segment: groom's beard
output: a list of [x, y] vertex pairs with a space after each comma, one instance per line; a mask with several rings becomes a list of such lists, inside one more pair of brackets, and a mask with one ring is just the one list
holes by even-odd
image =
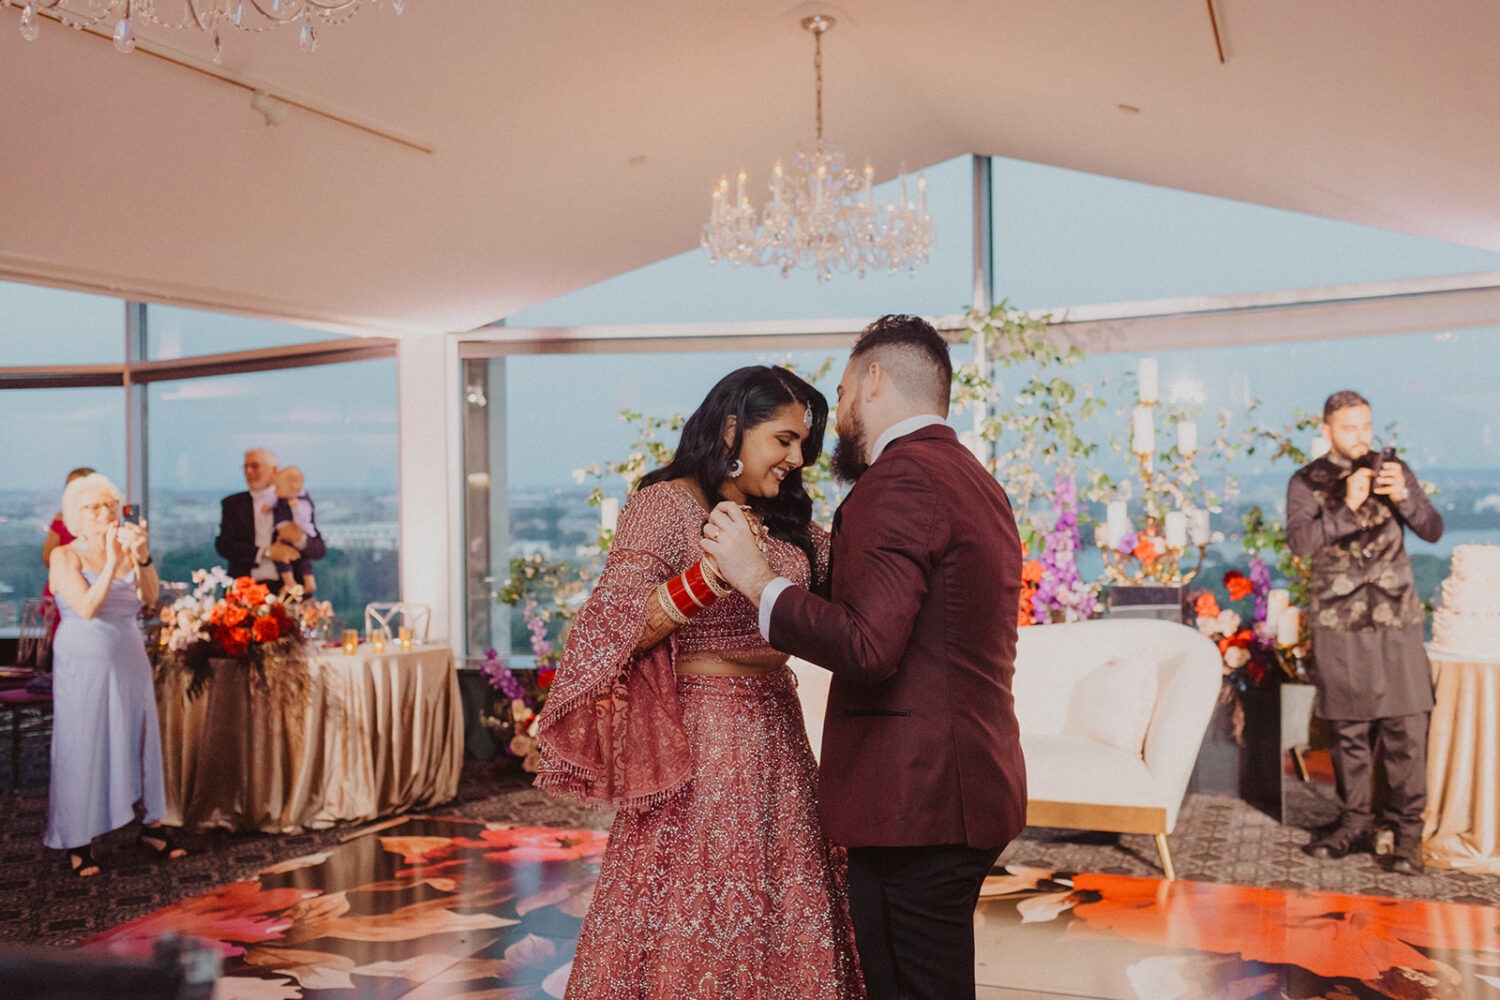
[[864, 459], [865, 449], [863, 443], [863, 426], [860, 421], [841, 419], [835, 447], [831, 456], [831, 469], [836, 479], [843, 483], [853, 484], [869, 466]]

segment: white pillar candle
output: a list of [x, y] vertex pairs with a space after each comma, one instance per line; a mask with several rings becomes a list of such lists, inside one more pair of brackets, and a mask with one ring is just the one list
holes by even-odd
[[1138, 397], [1141, 403], [1155, 403], [1159, 398], [1159, 374], [1157, 361], [1153, 358], [1143, 358], [1139, 361], [1138, 372]]
[[1290, 595], [1287, 589], [1276, 588], [1269, 591], [1267, 595], [1267, 607], [1265, 623], [1267, 630], [1276, 635], [1278, 624], [1282, 616], [1290, 606]]
[[1133, 410], [1132, 429], [1132, 451], [1137, 454], [1148, 455], [1155, 453], [1154, 429], [1151, 408], [1146, 406], [1138, 406]]
[[1283, 646], [1293, 646], [1300, 640], [1301, 632], [1301, 613], [1300, 609], [1288, 607], [1279, 616], [1277, 624], [1277, 644]]
[[1198, 448], [1198, 437], [1196, 425], [1192, 420], [1183, 420], [1177, 423], [1177, 451], [1184, 457], [1192, 456]]
[[1211, 539], [1210, 522], [1209, 512], [1205, 510], [1194, 510], [1188, 513], [1190, 542], [1194, 545], [1208, 545]]
[[614, 531], [617, 527], [620, 510], [620, 503], [618, 499], [611, 497], [605, 497], [600, 504], [600, 515], [602, 528], [609, 531]]
[[1126, 502], [1122, 500], [1110, 501], [1107, 507], [1106, 530], [1106, 541], [1110, 547], [1115, 547], [1129, 530]]
[[1187, 522], [1186, 515], [1181, 511], [1173, 511], [1166, 513], [1164, 521], [1165, 541], [1168, 548], [1181, 549], [1187, 546]]

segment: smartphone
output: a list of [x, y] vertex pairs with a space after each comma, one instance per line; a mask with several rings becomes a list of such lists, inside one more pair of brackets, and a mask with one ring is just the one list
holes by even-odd
[[1377, 470], [1386, 463], [1394, 462], [1396, 458], [1396, 448], [1392, 445], [1386, 445], [1380, 452], [1379, 460], [1380, 464], [1377, 468]]
[[127, 504], [122, 507], [121, 516], [122, 522], [126, 523], [139, 524], [141, 512], [139, 505], [131, 504]]

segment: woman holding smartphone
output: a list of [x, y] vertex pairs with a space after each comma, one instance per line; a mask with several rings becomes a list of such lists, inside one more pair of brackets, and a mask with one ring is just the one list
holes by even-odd
[[54, 645], [54, 721], [46, 846], [66, 850], [70, 872], [87, 878], [103, 871], [91, 851], [93, 838], [134, 821], [139, 806], [144, 814], [138, 843], [161, 859], [176, 858], [187, 853], [160, 824], [166, 810], [160, 739], [151, 671], [137, 618], [142, 606], [157, 601], [159, 584], [145, 524], [121, 522], [121, 494], [108, 478], [94, 472], [70, 482], [62, 495], [62, 518], [75, 540], [52, 551], [49, 582], [58, 602], [60, 623]]

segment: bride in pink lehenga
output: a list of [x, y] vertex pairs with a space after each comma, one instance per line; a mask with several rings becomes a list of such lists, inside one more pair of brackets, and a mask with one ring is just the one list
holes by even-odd
[[718, 582], [698, 543], [710, 510], [721, 499], [746, 505], [764, 522], [766, 554], [774, 571], [804, 586], [827, 578], [828, 536], [814, 523], [799, 469], [819, 456], [828, 412], [820, 392], [786, 369], [754, 365], [722, 378], [686, 423], [674, 461], [645, 477], [627, 505], [597, 587], [573, 623], [560, 668], [540, 720], [539, 786], [618, 809], [574, 961], [566, 997], [692, 1000], [856, 1000], [863, 997], [841, 869], [835, 869], [815, 808], [816, 771], [787, 658], [763, 640], [752, 603]]

